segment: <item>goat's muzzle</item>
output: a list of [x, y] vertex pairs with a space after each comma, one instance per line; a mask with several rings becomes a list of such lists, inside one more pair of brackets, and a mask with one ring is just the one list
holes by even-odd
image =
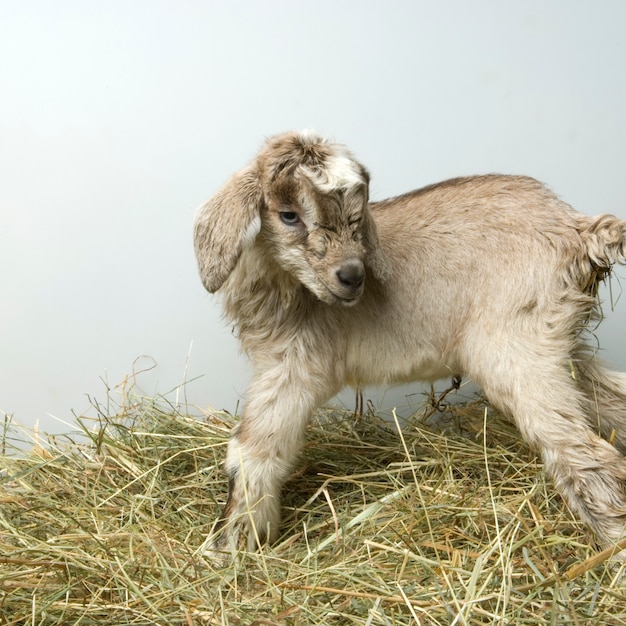
[[365, 270], [363, 262], [357, 258], [353, 258], [345, 261], [335, 270], [336, 284], [336, 289], [333, 294], [346, 304], [357, 301], [363, 291], [365, 276]]

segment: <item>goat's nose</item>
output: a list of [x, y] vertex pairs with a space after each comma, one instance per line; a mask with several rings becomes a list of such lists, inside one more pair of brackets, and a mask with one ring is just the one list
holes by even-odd
[[336, 272], [337, 277], [342, 285], [355, 291], [361, 287], [365, 277], [365, 272], [363, 263], [358, 259], [350, 259], [342, 264]]

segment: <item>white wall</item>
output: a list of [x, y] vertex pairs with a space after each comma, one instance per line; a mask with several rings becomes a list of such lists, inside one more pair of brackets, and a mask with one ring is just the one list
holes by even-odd
[[[264, 2], [122, 1], [2, 1], [0, 13], [0, 409], [31, 425], [38, 419], [47, 430], [68, 430], [48, 415], [65, 419], [90, 407], [87, 394], [105, 400], [104, 376], [112, 387], [133, 371], [149, 367], [152, 358], [158, 366], [137, 379], [145, 393], [165, 393], [186, 378], [189, 402], [234, 410], [245, 389], [246, 362], [197, 277], [191, 239], [193, 211], [254, 154], [266, 135], [292, 128], [313, 128], [348, 144], [373, 173], [372, 196], [377, 199], [455, 175], [496, 171], [530, 174], [542, 179], [578, 209], [588, 213], [611, 212], [626, 217], [626, 1], [536, 0], [518, 3], [483, 0], [404, 1], [320, 0], [314, 3], [268, 0]], [[622, 301], [599, 333], [607, 360], [626, 369], [626, 303]], [[404, 391], [380, 401], [402, 404]]]

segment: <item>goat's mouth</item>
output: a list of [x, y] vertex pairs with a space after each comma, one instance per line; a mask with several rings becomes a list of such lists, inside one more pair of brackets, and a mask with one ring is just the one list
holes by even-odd
[[363, 288], [362, 286], [355, 290], [335, 289], [330, 288], [328, 285], [324, 284], [326, 291], [327, 298], [320, 298], [330, 304], [349, 307], [357, 303], [363, 292]]

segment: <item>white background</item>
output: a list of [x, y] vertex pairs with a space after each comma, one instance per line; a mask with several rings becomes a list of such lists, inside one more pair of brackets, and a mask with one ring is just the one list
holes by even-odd
[[[266, 136], [289, 129], [311, 128], [347, 144], [373, 173], [372, 198], [378, 199], [453, 176], [489, 172], [524, 173], [540, 178], [582, 212], [626, 214], [626, 8], [624, 0], [532, 0], [524, 2], [477, 0], [398, 1], [345, 0], [236, 2], [186, 1], [0, 1], [0, 409], [26, 424], [40, 423], [45, 430], [68, 430], [51, 416], [67, 420], [90, 407], [87, 395], [106, 399], [105, 378], [112, 389], [127, 375], [156, 363], [155, 368], [137, 378], [145, 394], [165, 393], [187, 379], [186, 401], [234, 411], [245, 390], [247, 367], [212, 298], [202, 290], [193, 258], [191, 225], [195, 208], [252, 157]], [[621, 301], [598, 333], [606, 360], [626, 369], [626, 302]], [[376, 405], [406, 404], [405, 393], [421, 391], [419, 386], [390, 395], [372, 390]]]

